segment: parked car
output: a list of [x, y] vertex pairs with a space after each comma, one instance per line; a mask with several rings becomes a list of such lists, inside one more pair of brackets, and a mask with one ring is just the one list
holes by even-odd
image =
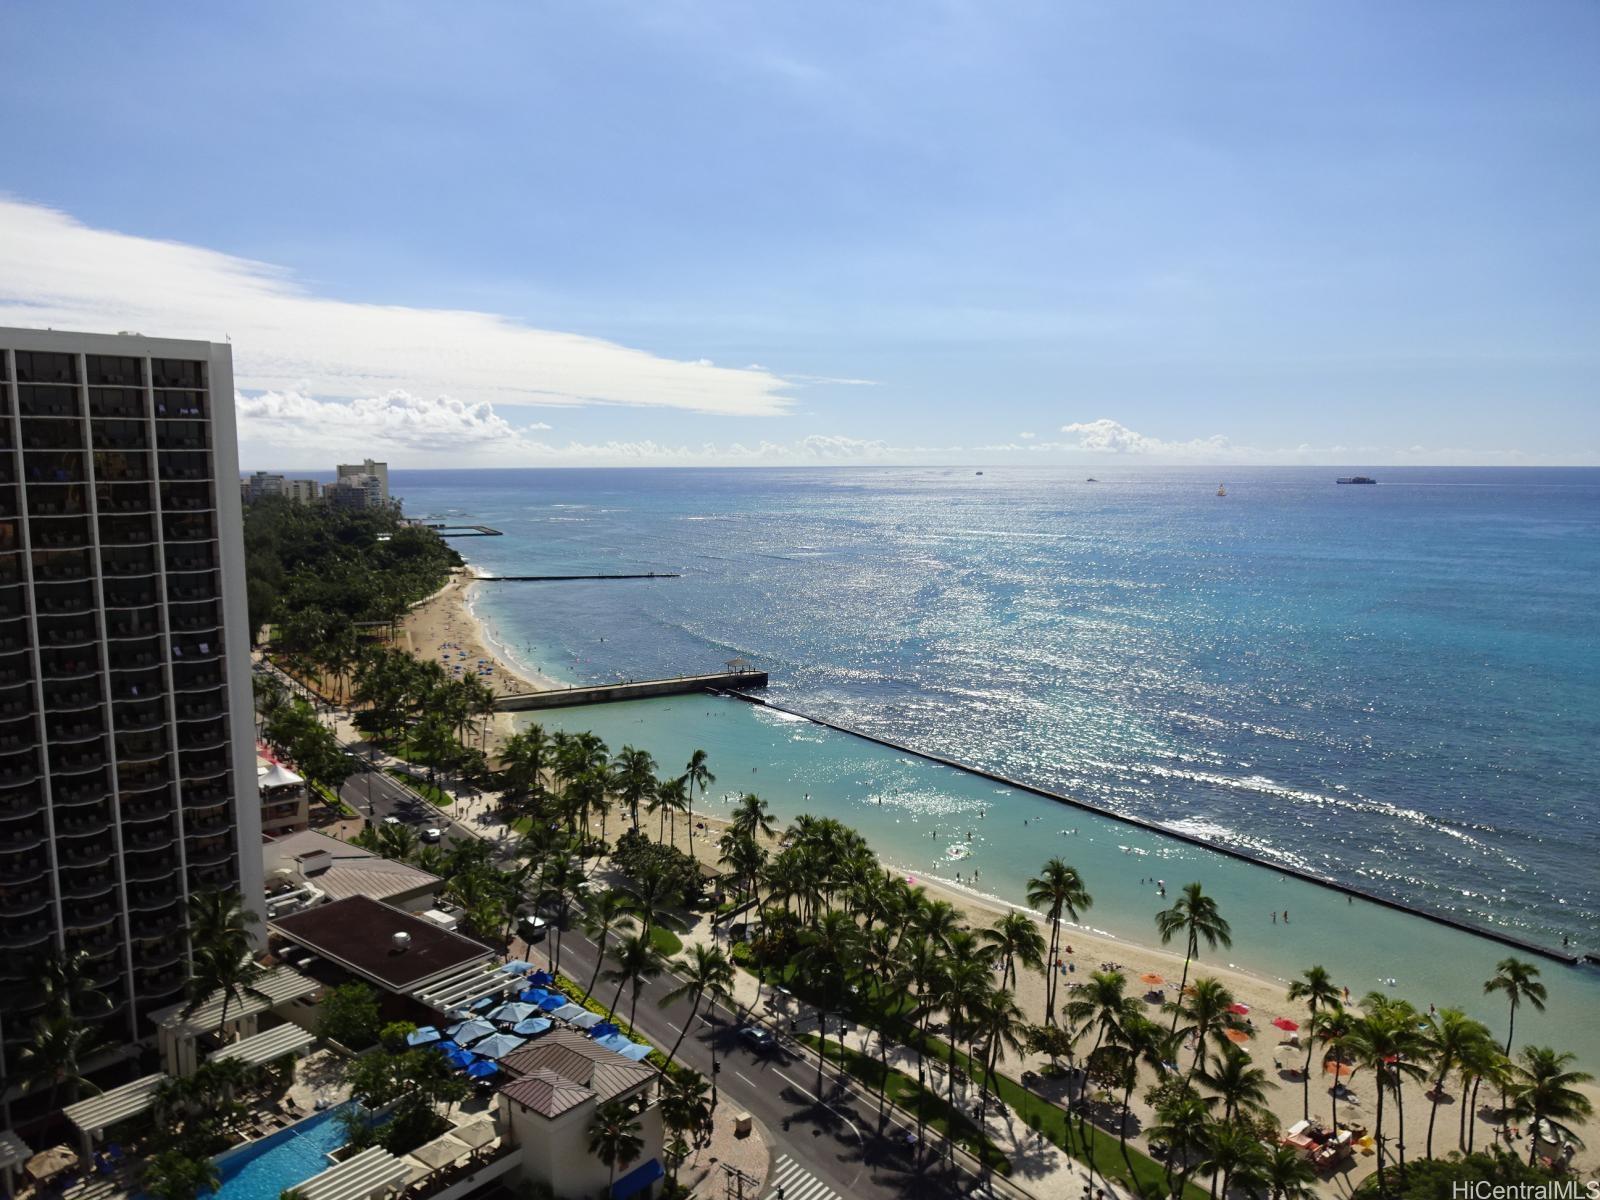
[[422, 830], [420, 834], [420, 839], [425, 843], [437, 843], [441, 841], [443, 836], [443, 830], [437, 827], [429, 827]]
[[535, 914], [523, 914], [519, 919], [517, 929], [518, 936], [529, 943], [542, 939], [548, 933], [548, 922], [543, 918]]

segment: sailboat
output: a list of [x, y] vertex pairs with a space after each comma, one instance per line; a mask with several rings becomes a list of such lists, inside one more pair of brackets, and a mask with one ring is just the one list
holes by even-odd
[[1220, 497], [1226, 497], [1227, 493], [1223, 483], [1219, 483], [1216, 495]]

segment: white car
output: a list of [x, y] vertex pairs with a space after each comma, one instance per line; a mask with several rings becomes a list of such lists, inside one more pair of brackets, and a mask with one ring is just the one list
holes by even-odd
[[443, 832], [440, 828], [434, 827], [429, 827], [421, 831], [421, 840], [426, 843], [436, 843], [440, 842], [443, 836]]
[[403, 823], [398, 817], [392, 815], [388, 815], [382, 818], [382, 824], [390, 826], [397, 826]]

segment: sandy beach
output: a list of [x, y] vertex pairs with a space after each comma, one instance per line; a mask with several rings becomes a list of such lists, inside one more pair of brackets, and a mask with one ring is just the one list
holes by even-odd
[[459, 666], [464, 672], [486, 667], [483, 678], [499, 695], [516, 695], [566, 686], [543, 674], [507, 663], [505, 655], [497, 653], [484, 626], [471, 607], [475, 577], [469, 568], [456, 572], [444, 587], [416, 606], [400, 625], [404, 647], [417, 657], [444, 662], [449, 670]]

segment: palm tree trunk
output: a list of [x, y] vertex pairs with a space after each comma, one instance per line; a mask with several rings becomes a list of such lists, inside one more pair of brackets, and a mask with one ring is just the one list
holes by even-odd
[[602, 929], [600, 938], [595, 966], [591, 978], [585, 991], [586, 996], [592, 996], [603, 963], [609, 929], [609, 925]]
[[611, 1021], [614, 1016], [617, 1005], [620, 1003], [620, 998], [626, 981], [626, 977], [619, 979], [615, 995], [608, 1011], [607, 1018], [607, 1022]]
[[1434, 1081], [1433, 1097], [1425, 1144], [1425, 1158], [1433, 1158], [1432, 1146], [1434, 1130], [1439, 1104], [1446, 1075], [1450, 1067], [1450, 1062], [1446, 1059], [1441, 1062], [1441, 1068], [1438, 1076]]
[[1046, 1001], [1045, 1024], [1054, 1025], [1054, 1008], [1055, 1004], [1057, 971], [1055, 965], [1058, 957], [1059, 935], [1059, 912], [1053, 910], [1051, 914], [1051, 929], [1049, 945], [1045, 966], [1046, 978]]
[[819, 1043], [820, 1047], [816, 1090], [816, 1094], [819, 1105], [823, 1100], [824, 1068], [826, 1056], [827, 1037], [826, 1022], [826, 1009], [819, 1010]]
[[678, 1050], [696, 1016], [702, 996], [702, 992], [696, 991], [693, 995], [693, 1000], [689, 1017], [682, 1028], [668, 1055], [668, 1067], [670, 1068]]
[[1466, 1149], [1468, 1154], [1472, 1154], [1475, 1140], [1477, 1099], [1482, 1080], [1481, 1076], [1474, 1080], [1472, 1091], [1472, 1099], [1470, 1111], [1466, 1114], [1467, 1124], [1467, 1136]]
[[1186, 986], [1187, 976], [1196, 947], [1195, 935], [1191, 932], [1188, 945], [1188, 949], [1180, 981], [1179, 995], [1175, 1004], [1172, 1023], [1168, 1032], [1175, 1032], [1176, 1024], [1179, 1015], [1178, 1008], [1181, 1002]]
[[1401, 1187], [1404, 1185], [1406, 1163], [1405, 1152], [1404, 1081], [1397, 1064], [1395, 1078], [1397, 1113], [1397, 1132], [1398, 1166]]
[[1377, 1098], [1375, 1124], [1375, 1137], [1377, 1152], [1376, 1168], [1378, 1184], [1379, 1196], [1386, 1194], [1386, 1186], [1384, 1180], [1384, 1168], [1385, 1150], [1383, 1130], [1384, 1105], [1383, 1101], [1384, 1089], [1381, 1077], [1377, 1081]]

